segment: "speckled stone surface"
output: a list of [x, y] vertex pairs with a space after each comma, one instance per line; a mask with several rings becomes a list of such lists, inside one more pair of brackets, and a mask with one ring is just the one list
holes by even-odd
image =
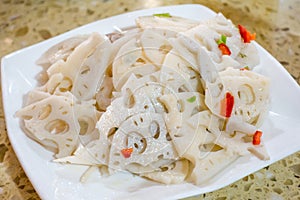
[[[253, 32], [257, 32], [257, 41], [275, 57], [290, 73], [300, 84], [300, 66], [299, 62], [300, 56], [300, 0], [271, 0], [267, 1], [257, 0], [240, 1], [236, 0], [213, 0], [209, 1], [203, 0], [177, 0], [173, 1], [145, 0], [124, 1], [120, 0], [107, 0], [97, 1], [88, 0], [84, 1], [74, 0], [65, 1], [27, 0], [0, 0], [0, 57], [14, 51], [52, 37], [71, 29], [90, 22], [118, 14], [135, 10], [166, 5], [193, 3], [198, 3], [206, 6], [217, 12], [221, 12], [235, 23], [245, 24]], [[238, 181], [220, 190], [188, 198], [189, 200], [204, 199], [224, 200], [231, 199], [300, 199], [300, 151], [292, 155]], [[2, 102], [0, 97], [0, 199], [31, 199], [40, 199], [20, 166], [7, 137]]]

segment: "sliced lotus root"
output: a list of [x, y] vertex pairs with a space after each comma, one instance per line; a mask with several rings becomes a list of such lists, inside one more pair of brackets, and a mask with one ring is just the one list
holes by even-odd
[[206, 184], [207, 182], [208, 181], [227, 167], [239, 157], [238, 155], [226, 150], [222, 149], [218, 150], [219, 151], [210, 152], [204, 157], [198, 157], [199, 153], [199, 148], [195, 147], [191, 153], [195, 158], [194, 167], [192, 171], [188, 180], [197, 185]]
[[189, 63], [191, 68], [195, 70], [197, 72], [199, 72], [198, 65], [197, 57], [197, 53], [199, 49], [201, 46], [193, 41], [193, 40], [187, 37], [182, 34], [178, 34], [176, 38], [169, 38], [168, 40], [172, 47], [172, 53], [173, 51], [175, 55], [180, 55], [181, 58]]
[[141, 16], [136, 19], [136, 22], [139, 27], [145, 29], [153, 28], [170, 30], [171, 31], [178, 32], [185, 31], [199, 24], [199, 22], [197, 21], [192, 20], [179, 17], [175, 16], [164, 17], [156, 16]]
[[199, 64], [200, 62], [199, 69], [200, 73], [202, 77], [205, 82], [205, 102], [210, 111], [214, 114], [221, 117], [228, 117], [226, 116], [221, 115], [221, 101], [226, 97], [226, 93], [222, 79], [221, 79], [214, 63], [210, 57], [208, 55], [208, 51], [201, 47], [198, 56]]
[[[177, 154], [167, 133], [164, 120], [161, 114], [153, 113], [141, 113], [133, 116], [124, 121], [116, 132], [113, 137], [111, 149], [110, 153], [109, 166], [112, 170], [127, 170], [136, 173], [142, 173], [154, 171], [160, 167], [172, 162], [177, 158]], [[129, 150], [133, 151], [129, 155], [125, 153]]]
[[113, 76], [113, 85], [116, 91], [120, 91], [123, 86], [127, 81], [132, 74], [136, 75], [135, 76], [140, 78], [147, 75], [152, 74], [158, 71], [158, 68], [154, 65], [150, 64], [146, 64], [144, 65], [136, 66], [127, 70], [123, 75], [119, 76]]
[[166, 108], [166, 113], [172, 113], [182, 115], [182, 119], [188, 119], [199, 112], [204, 111], [202, 110], [207, 110], [207, 108], [204, 101], [204, 95], [201, 94], [197, 92], [181, 92], [183, 93], [170, 94], [166, 94], [164, 95], [159, 98]]
[[35, 90], [46, 92], [52, 95], [64, 95], [63, 93], [70, 91], [72, 90], [73, 84], [72, 80], [67, 77], [66, 77], [61, 73], [57, 73], [53, 75], [52, 75], [46, 83], [40, 87], [39, 87]]
[[221, 38], [222, 35], [226, 36], [226, 45], [230, 49], [231, 53], [231, 57], [233, 58], [237, 57], [240, 50], [243, 45], [238, 29], [235, 27], [231, 21], [226, 19], [223, 15], [219, 13], [216, 17], [212, 19], [198, 25], [190, 29], [183, 33], [187, 37], [191, 38], [194, 42], [199, 44], [200, 46], [204, 47], [208, 50], [209, 54], [213, 61], [218, 63], [221, 62], [222, 54], [218, 47], [217, 41]]
[[187, 159], [193, 164], [193, 168], [189, 177], [188, 180], [198, 185], [203, 183], [208, 180], [214, 176], [237, 158], [238, 154], [226, 148], [218, 143], [219, 138], [223, 135], [219, 133], [219, 135], [213, 132], [208, 129], [208, 124], [210, 123], [211, 119], [208, 111], [203, 111], [193, 116], [189, 123], [194, 129], [194, 136], [190, 144], [182, 156], [182, 157]]
[[165, 120], [168, 131], [176, 149], [179, 155], [180, 156], [184, 155], [187, 150], [191, 144], [191, 141], [193, 141], [196, 134], [202, 134], [203, 130], [206, 130], [210, 122], [211, 115], [209, 111], [202, 111], [205, 109], [205, 105], [203, 105], [203, 99], [201, 104], [201, 98], [198, 93], [178, 93], [182, 96], [177, 97], [174, 95], [165, 95], [160, 98], [165, 105], [168, 113], [164, 115]]
[[24, 119], [24, 124], [25, 128], [29, 131], [30, 136], [38, 142], [46, 146], [56, 147], [56, 157], [59, 158], [70, 155], [75, 149], [78, 143], [78, 137], [80, 126], [76, 119], [74, 117], [74, 104], [73, 100], [68, 98], [64, 96], [50, 96], [50, 97], [34, 103], [23, 108], [16, 113], [16, 116]]
[[110, 56], [111, 56], [112, 46], [110, 42], [107, 38], [103, 38], [101, 42], [97, 46], [93, 53], [88, 56], [82, 63], [74, 77], [73, 82], [72, 93], [80, 100], [88, 100], [94, 97], [96, 92], [99, 88], [101, 83], [108, 68], [111, 63]]
[[49, 77], [57, 73], [62, 73], [65, 79], [69, 80], [71, 83], [71, 89], [72, 89], [75, 79], [77, 78], [78, 74], [86, 72], [82, 66], [87, 58], [93, 54], [99, 44], [102, 44], [105, 40], [105, 38], [101, 36], [101, 35], [97, 33], [92, 33], [89, 38], [76, 47], [68, 57], [67, 60], [59, 60], [50, 66], [47, 71]]
[[[134, 37], [122, 46], [118, 52], [112, 64], [113, 80], [114, 87], [117, 89], [121, 87], [122, 87], [122, 83], [119, 83], [123, 76], [128, 78], [129, 76], [136, 67], [142, 67], [144, 70], [137, 71], [143, 75], [159, 70], [148, 61], [144, 55], [143, 50], [141, 46], [138, 41], [138, 40], [139, 39]], [[125, 81], [123, 79], [123, 85]]]
[[121, 47], [113, 62], [113, 81], [115, 89], [118, 91], [126, 81], [130, 74], [134, 73], [136, 76], [141, 77], [159, 70], [166, 55], [170, 50], [172, 48], [168, 42], [167, 37], [175, 33], [168, 33], [168, 31], [162, 31], [155, 29], [146, 29], [138, 36], [133, 38]]
[[241, 156], [249, 155], [251, 153], [261, 160], [266, 160], [270, 159], [270, 158], [262, 142], [260, 145], [254, 145], [252, 144], [253, 136], [249, 134], [250, 135], [246, 135], [242, 133], [237, 132], [236, 134], [232, 136], [227, 133], [223, 132], [218, 138], [216, 141], [216, 145], [217, 144], [225, 149], [229, 150], [238, 155]]
[[31, 92], [30, 90], [26, 96], [26, 100], [25, 105], [29, 105], [36, 102], [41, 101], [41, 100], [49, 97], [50, 95], [51, 94], [38, 90], [32, 90]]
[[[144, 92], [140, 93], [140, 92], [133, 91], [129, 88], [123, 90], [124, 95], [117, 97], [112, 101], [110, 106], [107, 107], [106, 112], [102, 115], [97, 123], [97, 127], [100, 133], [104, 134], [108, 137], [113, 134], [115, 130], [119, 127], [121, 123], [131, 116], [139, 113], [148, 112], [155, 112], [155, 109], [150, 99], [146, 96]], [[131, 80], [137, 78], [132, 75], [128, 82], [131, 83]]]
[[[56, 91], [61, 92], [69, 91], [71, 88], [67, 86], [67, 88], [68, 89], [64, 90], [65, 88], [66, 87], [61, 87], [62, 85], [64, 86], [66, 85], [62, 84], [64, 77], [62, 73], [59, 73], [52, 75], [45, 84], [38, 88], [37, 89], [37, 90], [45, 92], [50, 94], [54, 94]], [[64, 89], [60, 89], [63, 88], [64, 88]]]
[[[259, 64], [260, 60], [259, 56], [258, 51], [254, 43], [250, 42], [251, 43], [244, 43], [243, 46], [240, 51], [238, 55], [235, 59], [240, 63], [240, 68], [243, 68], [247, 66], [251, 71], [255, 66], [256, 66]], [[232, 66], [230, 67], [235, 67], [233, 66]], [[230, 66], [229, 64], [228, 66]]]
[[111, 103], [113, 96], [112, 91], [113, 93], [113, 88], [112, 77], [106, 76], [105, 77], [104, 75], [103, 80], [95, 96], [97, 104], [97, 108], [102, 111], [105, 111], [107, 108]]
[[159, 82], [161, 75], [160, 71], [159, 71], [144, 76], [140, 78], [136, 77], [135, 75], [131, 75], [131, 76], [121, 89], [122, 95], [128, 97], [129, 102], [125, 102], [128, 104], [132, 104], [133, 101], [132, 101], [135, 95], [143, 96], [145, 98], [149, 98], [152, 104], [154, 109], [156, 113], [161, 113], [166, 112], [164, 108], [159, 100], [159, 99], [163, 94], [174, 93], [174, 91], [167, 85], [160, 82]]
[[44, 145], [49, 147], [49, 149], [55, 150], [56, 156], [58, 158], [70, 155], [76, 147], [78, 143], [78, 137], [81, 137], [82, 141], [89, 141], [95, 139], [99, 135], [95, 131], [95, 125], [99, 118], [100, 114], [94, 107], [94, 101], [84, 102], [80, 104], [75, 104], [75, 99], [71, 94], [68, 96], [51, 96], [31, 104], [18, 111], [16, 115], [24, 120], [24, 125], [28, 132], [29, 136]]
[[111, 144], [106, 135], [100, 133], [98, 138], [97, 139], [92, 141], [86, 145], [85, 146], [91, 156], [99, 163], [107, 166], [108, 165], [110, 146]]
[[148, 173], [141, 174], [141, 176], [148, 178], [152, 180], [166, 184], [178, 184], [183, 182], [187, 176], [189, 171], [189, 164], [188, 160], [184, 159], [182, 159], [177, 161], [176, 161], [166, 166], [160, 167], [159, 171], [152, 172]]
[[261, 125], [261, 124], [265, 117], [268, 112], [270, 97], [269, 88], [270, 90], [270, 83], [269, 79], [264, 76], [258, 74], [248, 70], [241, 70], [230, 68], [219, 74], [227, 91], [229, 91], [234, 97], [234, 105], [232, 115], [238, 116], [242, 117], [243, 121], [253, 124], [257, 126]]
[[211, 113], [208, 111], [202, 111], [192, 116], [187, 122], [179, 131], [177, 138], [175, 139], [177, 144], [176, 145], [180, 151], [182, 156], [192, 161], [192, 155], [189, 156], [189, 149], [192, 144], [194, 140], [198, 141], [198, 145], [214, 142], [216, 138], [216, 134], [210, 131], [208, 127], [209, 127], [209, 123], [211, 122]]
[[160, 72], [155, 73], [151, 74], [138, 79], [133, 73], [121, 89], [120, 94], [112, 101], [110, 106], [108, 106], [105, 113], [101, 117], [97, 124], [97, 128], [99, 129], [99, 132], [109, 136], [114, 133], [115, 129], [119, 127], [121, 123], [131, 116], [139, 113], [150, 112], [157, 112], [161, 113], [164, 112], [164, 108], [158, 100], [158, 97], [162, 95], [165, 90], [164, 86], [156, 82], [159, 78]]
[[42, 55], [37, 61], [37, 64], [43, 66], [47, 68], [59, 60], [63, 60], [66, 61], [70, 55], [78, 45], [80, 45], [83, 41], [87, 40], [88, 36], [86, 35], [82, 35], [84, 36], [78, 36], [72, 37], [62, 41], [57, 44], [53, 46], [44, 53]]
[[75, 152], [70, 156], [63, 157], [61, 158], [55, 159], [52, 161], [66, 164], [71, 164], [86, 165], [90, 166], [91, 165], [95, 165], [99, 164], [97, 161], [83, 145], [79, 145]]
[[197, 91], [204, 94], [204, 90], [202, 85], [201, 82], [199, 73], [198, 73], [192, 68], [190, 63], [179, 55], [176, 50], [171, 50], [166, 56], [163, 63], [161, 70], [162, 78], [161, 76], [161, 81], [166, 84], [168, 84], [175, 89], [179, 88], [178, 90], [179, 92], [185, 89], [186, 90], [193, 91]]
[[90, 165], [95, 165], [100, 166], [98, 165], [103, 165], [107, 166], [108, 164], [110, 146], [110, 142], [108, 141], [106, 136], [100, 134], [100, 135], [97, 139], [93, 140], [86, 144], [79, 144], [78, 148], [76, 150], [72, 155], [57, 159], [53, 160], [56, 162], [67, 163], [75, 164]]
[[171, 50], [172, 46], [168, 43], [167, 37], [172, 34], [165, 31], [162, 35], [158, 29], [145, 29], [142, 34], [140, 38], [140, 42], [143, 49], [144, 54], [148, 60], [158, 67], [160, 67], [167, 53]]
[[74, 105], [74, 117], [78, 122], [80, 126], [79, 134], [80, 142], [84, 145], [98, 138], [99, 134], [97, 129], [96, 128], [96, 124], [99, 119], [101, 115], [101, 114], [95, 107], [95, 100], [92, 100], [88, 101], [83, 101]]

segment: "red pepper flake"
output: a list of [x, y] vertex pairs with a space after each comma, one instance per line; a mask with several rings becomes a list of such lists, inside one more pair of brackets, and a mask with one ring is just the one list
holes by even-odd
[[255, 145], [259, 145], [261, 143], [261, 139], [262, 133], [261, 131], [256, 131], [253, 136], [253, 139], [252, 144]]
[[251, 34], [246, 28], [241, 25], [238, 25], [239, 30], [240, 34], [243, 39], [244, 43], [250, 43], [251, 40], [255, 40], [256, 36], [256, 33]]
[[231, 55], [231, 52], [227, 45], [223, 43], [222, 43], [218, 45], [218, 47], [221, 51], [223, 56], [224, 55]]
[[234, 103], [234, 97], [230, 92], [226, 92], [225, 98], [221, 100], [221, 108], [220, 115], [221, 115], [228, 118], [229, 116], [230, 118], [233, 109]]
[[125, 158], [129, 158], [130, 157], [132, 152], [133, 152], [133, 148], [131, 146], [130, 148], [126, 148], [121, 150], [121, 152], [124, 157]]

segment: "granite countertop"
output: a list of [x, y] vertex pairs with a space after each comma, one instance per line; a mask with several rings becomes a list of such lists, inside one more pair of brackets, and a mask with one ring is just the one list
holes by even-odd
[[[153, 7], [175, 4], [197, 3], [202, 4], [217, 12], [221, 12], [235, 23], [241, 23], [257, 34], [257, 41], [275, 57], [288, 71], [296, 81], [300, 84], [300, 20], [299, 16], [300, 10], [300, 0], [286, 0], [282, 1], [276, 0], [263, 1], [259, 0], [240, 1], [236, 0], [209, 1], [205, 0], [176, 0], [172, 1], [148, 0], [136, 0], [132, 1], [118, 0], [104, 0], [100, 1], [92, 0], [78, 1], [80, 0], [58, 1], [34, 0], [0, 0], [0, 57], [14, 51], [52, 37], [79, 26], [97, 20], [118, 14], [135, 10]], [[215, 199], [219, 200], [232, 199], [300, 199], [300, 151], [240, 180], [220, 190], [187, 199]], [[22, 169], [7, 137], [2, 102], [0, 102], [0, 199], [40, 199]]]

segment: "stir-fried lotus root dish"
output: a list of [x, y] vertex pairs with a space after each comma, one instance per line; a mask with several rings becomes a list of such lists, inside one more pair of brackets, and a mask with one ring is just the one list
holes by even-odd
[[267, 114], [270, 101], [270, 82], [268, 78], [255, 72], [259, 62], [259, 55], [254, 43], [255, 34], [250, 32], [242, 25], [235, 25], [221, 14], [204, 21], [197, 21], [174, 16], [168, 13], [150, 15], [136, 18], [136, 27], [126, 28], [116, 28], [115, 32], [106, 34], [92, 33], [88, 35], [80, 35], [69, 38], [55, 45], [45, 52], [37, 62], [43, 69], [39, 77], [39, 85], [26, 95], [24, 107], [17, 111], [16, 116], [21, 119], [22, 126], [29, 137], [54, 153], [54, 162], [66, 164], [85, 165], [98, 168], [102, 174], [109, 175], [125, 171], [163, 184], [173, 184], [188, 182], [197, 185], [205, 183], [241, 156], [252, 156], [262, 160], [270, 159], [262, 141], [263, 132], [260, 128]]

